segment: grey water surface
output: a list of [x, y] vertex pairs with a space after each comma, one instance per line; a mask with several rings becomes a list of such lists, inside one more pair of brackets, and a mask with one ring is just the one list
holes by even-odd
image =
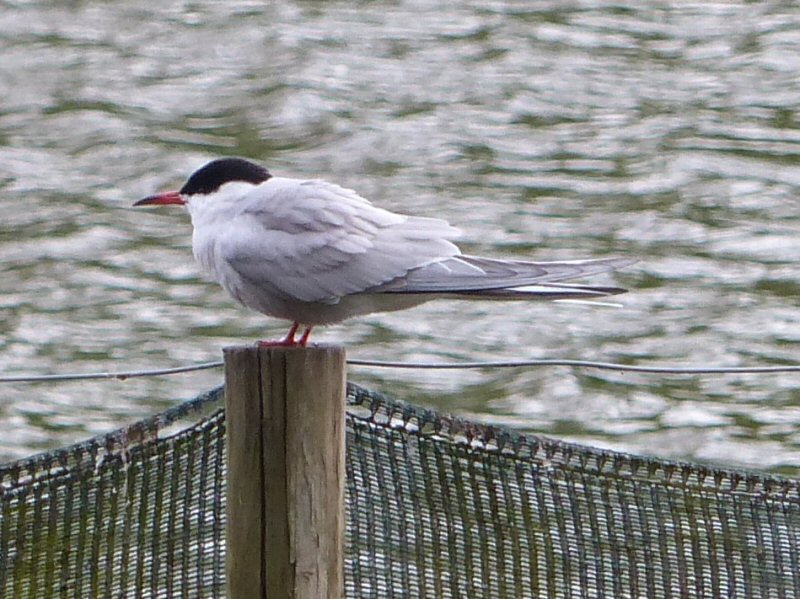
[[[656, 365], [776, 365], [800, 362], [800, 5], [794, 2], [578, 1], [415, 0], [254, 2], [0, 1], [0, 375], [162, 368], [220, 359], [222, 346], [283, 334], [286, 324], [243, 310], [202, 274], [191, 258], [189, 221], [181, 209], [132, 210], [135, 199], [179, 185], [190, 172], [214, 156], [239, 155], [257, 159], [278, 175], [323, 178], [349, 186], [386, 208], [446, 218], [464, 231], [462, 247], [472, 253], [542, 259], [636, 255], [642, 261], [618, 274], [591, 280], [629, 287], [618, 308], [567, 304], [434, 303], [403, 313], [367, 317], [317, 332], [316, 341], [346, 344], [350, 357], [390, 360], [445, 361], [529, 358], [574, 358]], [[621, 450], [800, 475], [800, 374], [678, 377], [556, 368], [459, 371], [404, 371], [353, 367], [351, 379], [403, 399], [495, 424]], [[161, 378], [0, 386], [0, 461], [96, 435], [153, 413], [221, 382], [219, 369]]]

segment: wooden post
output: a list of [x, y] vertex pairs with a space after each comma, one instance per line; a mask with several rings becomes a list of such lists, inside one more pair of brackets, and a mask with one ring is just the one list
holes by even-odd
[[342, 347], [315, 346], [304, 348], [282, 348], [233, 347], [224, 349], [227, 457], [228, 461], [227, 500], [227, 598], [232, 599], [341, 599], [344, 595], [343, 564], [344, 536], [344, 431], [345, 353]]

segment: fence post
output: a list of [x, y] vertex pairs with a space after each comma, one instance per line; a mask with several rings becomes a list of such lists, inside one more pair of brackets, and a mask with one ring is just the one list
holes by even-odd
[[232, 347], [224, 349], [225, 373], [226, 433], [228, 464], [227, 493], [227, 549], [226, 568], [229, 599], [341, 599], [344, 594], [343, 567], [344, 530], [344, 443], [345, 352], [342, 347], [315, 346], [304, 348], [283, 348]]

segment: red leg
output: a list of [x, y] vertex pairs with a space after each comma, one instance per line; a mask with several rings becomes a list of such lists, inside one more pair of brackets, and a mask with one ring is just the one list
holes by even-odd
[[309, 336], [313, 326], [307, 326], [304, 332], [298, 342], [299, 346], [306, 347]]
[[258, 347], [281, 347], [279, 346], [289, 347], [299, 345], [305, 345], [304, 341], [307, 337], [308, 329], [300, 340], [295, 340], [295, 335], [300, 323], [294, 322], [287, 334], [283, 339], [277, 340], [262, 340], [258, 342]]

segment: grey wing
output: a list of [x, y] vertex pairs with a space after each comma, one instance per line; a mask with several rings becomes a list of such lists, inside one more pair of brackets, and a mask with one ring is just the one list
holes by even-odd
[[277, 181], [273, 201], [255, 203], [239, 217], [246, 221], [237, 227], [238, 235], [230, 240], [224, 257], [230, 267], [251, 285], [258, 286], [289, 299], [307, 302], [335, 303], [343, 296], [360, 292], [406, 275], [409, 271], [434, 261], [459, 254], [458, 248], [447, 239], [458, 236], [458, 231], [442, 220], [399, 215], [376, 207], [350, 190], [320, 181], [301, 181], [286, 179]]
[[617, 269], [635, 263], [636, 259], [616, 258], [547, 262], [539, 262], [495, 259], [464, 255], [458, 255], [413, 269], [403, 276], [380, 287], [378, 291], [393, 293], [459, 293], [518, 288], [523, 286], [549, 284], [556, 282], [588, 276]]

